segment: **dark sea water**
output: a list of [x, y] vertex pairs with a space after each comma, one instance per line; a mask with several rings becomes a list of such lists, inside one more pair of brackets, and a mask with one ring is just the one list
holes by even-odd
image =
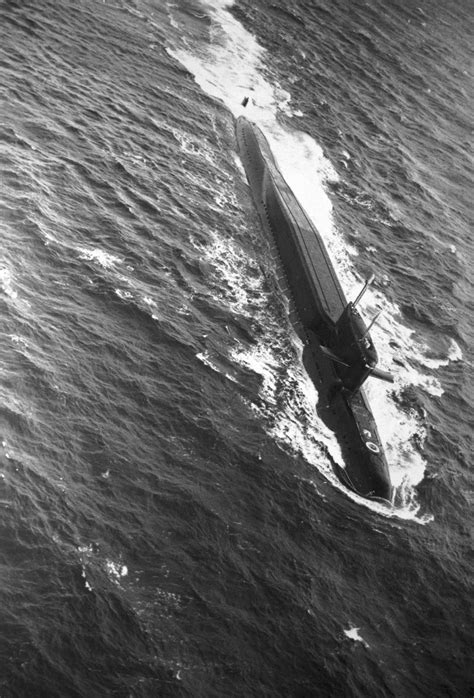
[[[137, 0], [0, 0], [0, 315], [0, 479], [0, 697], [95, 697], [469, 697], [473, 695], [472, 533], [473, 329], [473, 5], [466, 0], [249, 1]], [[337, 442], [316, 416], [317, 395], [301, 365], [302, 346], [289, 320], [288, 303], [278, 284], [279, 269], [261, 229], [236, 151], [234, 120], [248, 95], [246, 114], [264, 129], [285, 175], [324, 236], [347, 295], [353, 298], [366, 275], [377, 274], [362, 309], [367, 319], [384, 310], [373, 335], [384, 367], [397, 374], [394, 386], [374, 382], [368, 389], [396, 488], [391, 510], [349, 493], [334, 476], [330, 459], [338, 459]]]

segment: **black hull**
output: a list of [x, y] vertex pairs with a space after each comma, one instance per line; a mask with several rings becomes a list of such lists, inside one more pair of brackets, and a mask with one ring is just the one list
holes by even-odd
[[276, 244], [304, 335], [305, 347], [303, 358], [306, 368], [319, 393], [318, 412], [321, 418], [335, 434], [339, 442], [346, 468], [335, 467], [335, 472], [345, 485], [363, 497], [391, 500], [392, 489], [388, 467], [375, 422], [363, 389], [352, 391], [341, 390], [337, 367], [320, 346], [327, 347], [334, 343], [336, 324], [347, 306], [347, 302], [321, 237], [281, 175], [267, 141], [259, 128], [243, 117], [238, 117], [236, 129], [239, 151], [247, 176], [253, 198], [264, 227]]

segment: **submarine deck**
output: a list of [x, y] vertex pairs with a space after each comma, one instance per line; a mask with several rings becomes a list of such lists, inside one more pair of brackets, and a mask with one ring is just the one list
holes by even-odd
[[[310, 298], [317, 299], [320, 306], [317, 310], [317, 314], [323, 314], [332, 324], [338, 320], [347, 304], [345, 296], [327, 252], [321, 236], [286, 182], [275, 161], [269, 145], [263, 133], [242, 115], [237, 121], [237, 133], [241, 154], [245, 157], [247, 165], [246, 170], [253, 189], [259, 193], [257, 204], [264, 212], [271, 230], [282, 230], [282, 234], [277, 241], [280, 251], [284, 253], [287, 267], [291, 266], [294, 258], [295, 274], [289, 273], [290, 282], [293, 277], [301, 279], [301, 270], [309, 286], [306, 303]], [[291, 225], [291, 235], [287, 236], [284, 230], [286, 221]], [[295, 248], [290, 252], [284, 249], [291, 239]], [[279, 222], [271, 221], [269, 217], [278, 215]]]

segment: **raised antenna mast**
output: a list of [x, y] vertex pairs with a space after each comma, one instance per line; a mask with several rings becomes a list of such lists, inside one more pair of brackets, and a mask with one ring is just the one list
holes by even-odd
[[365, 282], [363, 287], [353, 304], [354, 308], [358, 304], [368, 288], [374, 280], [375, 276], [373, 273]]
[[368, 334], [373, 326], [377, 321], [382, 313], [381, 309], [373, 318], [369, 325], [362, 336], [361, 337], [359, 341], [363, 340]]

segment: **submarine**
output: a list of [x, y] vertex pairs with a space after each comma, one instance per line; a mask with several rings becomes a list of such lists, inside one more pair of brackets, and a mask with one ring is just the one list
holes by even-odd
[[388, 464], [372, 412], [362, 385], [370, 375], [393, 383], [393, 376], [377, 368], [378, 356], [370, 335], [371, 322], [368, 328], [356, 306], [374, 277], [368, 279], [354, 302], [347, 301], [321, 236], [283, 177], [266, 138], [258, 126], [244, 116], [239, 116], [236, 122], [236, 137], [239, 154], [246, 173], [252, 197], [260, 217], [263, 228], [279, 255], [286, 282], [285, 286], [297, 316], [296, 329], [304, 342], [303, 363], [319, 394], [317, 411], [321, 419], [335, 435], [341, 448], [343, 466], [332, 461], [335, 473], [344, 485], [364, 498], [391, 501], [393, 493]]

